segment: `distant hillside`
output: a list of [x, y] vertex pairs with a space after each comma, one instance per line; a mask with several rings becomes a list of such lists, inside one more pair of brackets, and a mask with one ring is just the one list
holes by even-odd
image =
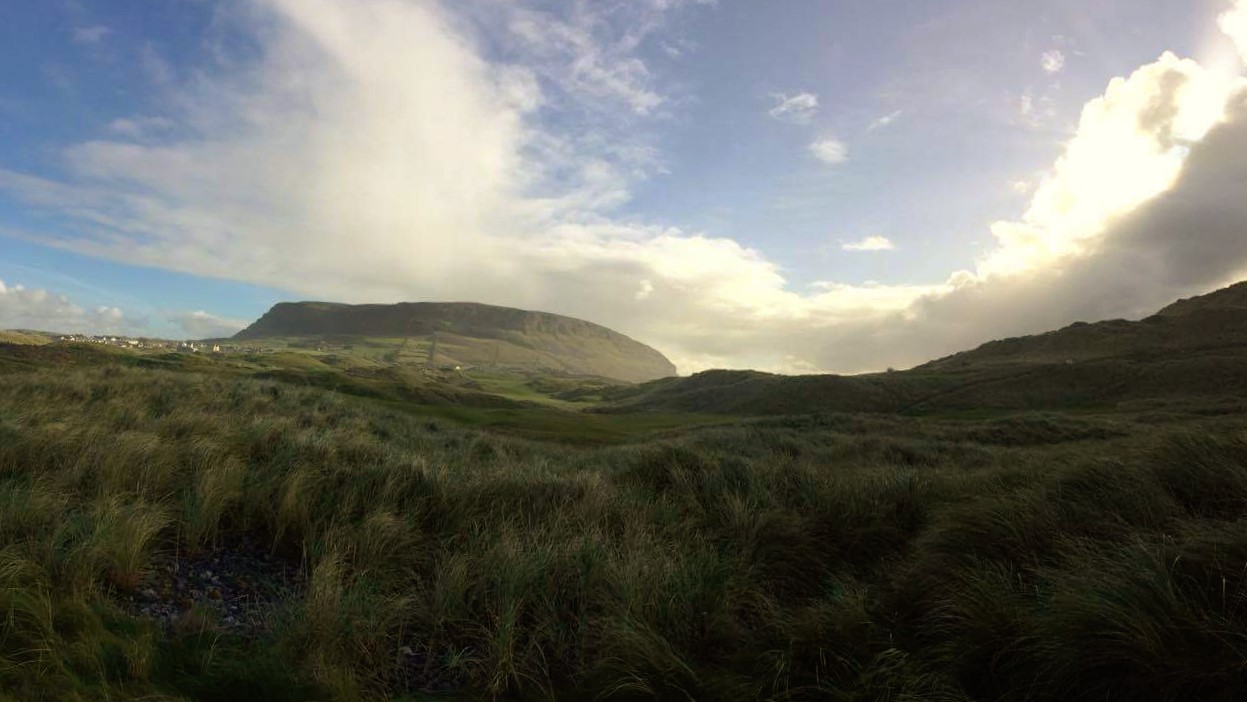
[[1182, 300], [1141, 321], [1116, 320], [1093, 323], [1077, 323], [1063, 329], [1038, 335], [990, 342], [976, 349], [925, 364], [921, 369], [942, 370], [1002, 363], [1076, 362], [1112, 358], [1152, 359], [1223, 348], [1237, 348], [1247, 345], [1247, 283], [1240, 284], [1199, 297]]
[[0, 330], [0, 343], [19, 345], [43, 345], [51, 343], [52, 339], [46, 333], [22, 330]]
[[1077, 324], [1046, 334], [990, 342], [976, 349], [931, 362], [908, 371], [847, 377], [828, 375], [792, 377], [740, 371], [712, 371], [681, 379], [669, 379], [614, 391], [603, 411], [664, 410], [762, 415], [819, 412], [923, 412], [941, 410], [1080, 408], [1157, 401], [1164, 405], [1196, 398], [1232, 402], [1247, 395], [1247, 283], [1177, 303], [1138, 323], [1122, 320]]
[[1180, 300], [1160, 311], [1157, 316], [1168, 317], [1185, 316], [1201, 312], [1212, 311], [1230, 311], [1247, 313], [1247, 282], [1242, 282], [1210, 294], [1187, 299]]
[[546, 371], [598, 376], [631, 382], [641, 382], [674, 375], [677, 368], [658, 351], [598, 324], [558, 315], [471, 303], [403, 303], [391, 305], [349, 305], [319, 302], [280, 303], [233, 338], [240, 341], [283, 340], [297, 345], [312, 339], [334, 344], [371, 343], [377, 353], [385, 353], [397, 360]]

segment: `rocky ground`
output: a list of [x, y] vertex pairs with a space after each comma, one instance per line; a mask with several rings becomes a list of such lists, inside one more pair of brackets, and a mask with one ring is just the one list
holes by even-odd
[[278, 603], [295, 595], [303, 589], [304, 575], [297, 567], [272, 555], [267, 549], [248, 541], [193, 554], [174, 553], [160, 559], [132, 593], [123, 597], [123, 602], [136, 614], [156, 620], [167, 628], [177, 624], [193, 611], [209, 615], [217, 626], [247, 634], [266, 630], [271, 615]]
[[[115, 593], [127, 610], [139, 616], [155, 620], [167, 631], [183, 626], [204, 623], [248, 637], [262, 634], [269, 629], [273, 614], [282, 603], [302, 596], [305, 588], [305, 575], [298, 566], [271, 554], [268, 549], [249, 540], [195, 554], [173, 553], [160, 558], [131, 594]], [[417, 641], [398, 648], [395, 689], [406, 692], [437, 693], [450, 692], [460, 688], [461, 680], [444, 655], [433, 654]]]

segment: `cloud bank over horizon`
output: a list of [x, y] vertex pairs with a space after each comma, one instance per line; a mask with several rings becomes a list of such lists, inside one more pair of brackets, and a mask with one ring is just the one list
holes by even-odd
[[[65, 146], [59, 178], [0, 169], [0, 189], [55, 218], [58, 225], [24, 235], [37, 241], [117, 261], [272, 286], [300, 296], [355, 302], [461, 299], [568, 314], [607, 325], [659, 348], [685, 373], [711, 367], [752, 367], [783, 372], [852, 372], [905, 367], [998, 337], [1038, 332], [1079, 320], [1142, 316], [1172, 301], [1247, 277], [1247, 80], [1170, 53], [1109, 84], [1102, 95], [1086, 104], [1075, 131], [1016, 219], [986, 224], [993, 243], [984, 256], [938, 279], [887, 285], [820, 281], [797, 290], [765, 252], [728, 238], [619, 215], [635, 184], [662, 170], [662, 155], [647, 138], [647, 125], [679, 113], [679, 101], [636, 49], [680, 13], [707, 11], [692, 0], [644, 0], [628, 6], [579, 4], [570, 19], [510, 6], [486, 19], [428, 0], [246, 0], [228, 19], [253, 37], [261, 53], [255, 62], [222, 64], [166, 89], [161, 115], [112, 115], [96, 139]], [[108, 321], [55, 296], [0, 286], [0, 326], [37, 326], [39, 317], [74, 324]], [[1239, 0], [1211, 19], [1247, 53], [1247, 0]], [[819, 103], [805, 94], [780, 97], [769, 116], [802, 125]], [[813, 154], [829, 164], [842, 163], [854, 145], [830, 138]], [[188, 329], [241, 324], [196, 314], [179, 321]], [[879, 236], [859, 243], [863, 250], [886, 251], [892, 242]]]
[[122, 310], [116, 307], [98, 307], [94, 309], [85, 309], [73, 303], [68, 297], [40, 289], [29, 289], [19, 284], [8, 285], [0, 279], [0, 329], [19, 329], [79, 333], [127, 333], [141, 327], [146, 320], [128, 318]]

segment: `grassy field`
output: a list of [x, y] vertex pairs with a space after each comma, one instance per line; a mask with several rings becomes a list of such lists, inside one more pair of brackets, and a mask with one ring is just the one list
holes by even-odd
[[590, 444], [613, 443], [663, 430], [731, 421], [732, 415], [677, 411], [591, 415], [582, 412], [600, 404], [603, 391], [618, 387], [618, 382], [594, 377], [561, 376], [506, 370], [430, 371], [420, 364], [394, 363], [372, 357], [362, 343], [347, 353], [299, 349], [264, 353], [198, 354], [158, 351], [138, 351], [92, 344], [13, 345], [0, 342], [0, 373], [117, 365], [237, 379], [275, 380], [290, 385], [318, 388], [380, 406], [446, 419], [461, 425], [486, 428], [515, 436]]
[[[645, 414], [593, 417], [537, 405], [526, 409], [420, 405], [204, 365], [153, 367], [120, 356], [106, 363], [11, 361], [0, 380], [0, 700], [690, 699], [695, 700], [1232, 700], [1247, 686], [1247, 424], [1234, 403], [1141, 404], [1105, 411], [903, 415], [827, 413], [748, 420]], [[232, 573], [252, 561], [283, 572], [281, 587]], [[160, 590], [188, 578], [221, 584], [184, 596]], [[243, 616], [224, 606], [234, 591], [258, 592]]]
[[35, 332], [27, 332], [11, 330], [0, 330], [0, 343], [19, 345], [30, 345], [39, 346], [51, 343], [51, 338], [47, 335]]

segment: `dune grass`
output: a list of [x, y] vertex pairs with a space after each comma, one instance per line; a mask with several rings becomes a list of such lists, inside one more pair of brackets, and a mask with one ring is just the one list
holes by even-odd
[[[1247, 439], [1233, 417], [1205, 425], [1160, 426], [1119, 419], [1035, 416], [978, 424], [839, 414], [704, 428], [660, 441], [594, 448], [530, 442], [467, 429], [317, 389], [264, 381], [109, 366], [0, 375], [0, 699], [98, 700], [649, 699], [736, 700], [1231, 700], [1247, 685]], [[170, 631], [128, 612], [123, 603], [144, 575], [171, 552], [227, 550], [244, 538], [259, 540], [304, 573], [303, 585], [274, 611], [263, 629], [245, 634], [225, 628], [208, 613], [189, 612]]]

